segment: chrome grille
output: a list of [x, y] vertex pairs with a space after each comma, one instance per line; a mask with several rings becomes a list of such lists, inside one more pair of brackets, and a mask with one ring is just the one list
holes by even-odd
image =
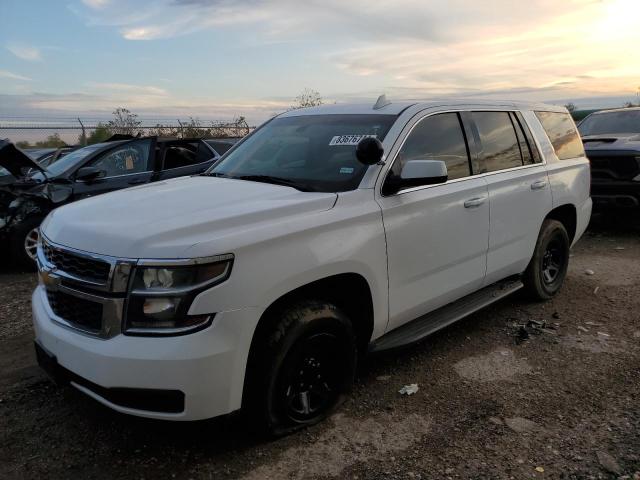
[[57, 269], [80, 279], [85, 279], [103, 284], [108, 282], [111, 268], [110, 264], [100, 260], [74, 254], [74, 253], [56, 248], [43, 241], [42, 249], [46, 261]]
[[102, 328], [103, 305], [95, 302], [65, 293], [61, 291], [54, 291], [47, 289], [46, 293], [49, 305], [55, 314], [77, 328], [90, 331], [92, 333], [98, 333]]
[[51, 320], [64, 326], [82, 331], [100, 338], [110, 338], [120, 333], [128, 277], [134, 261], [130, 259], [123, 259], [90, 253], [54, 244], [41, 232], [41, 242], [38, 248], [37, 259], [39, 274], [39, 280]]

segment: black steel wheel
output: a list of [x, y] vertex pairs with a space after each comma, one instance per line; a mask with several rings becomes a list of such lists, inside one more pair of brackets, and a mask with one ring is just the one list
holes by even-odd
[[283, 414], [293, 423], [306, 423], [311, 422], [318, 416], [322, 416], [325, 412], [333, 407], [339, 398], [342, 382], [340, 366], [334, 353], [342, 348], [342, 341], [333, 333], [317, 333], [301, 340], [284, 364], [278, 379], [277, 394], [281, 397], [276, 401], [283, 409]]
[[[245, 384], [244, 405], [269, 434], [279, 436], [316, 423], [327, 417], [351, 388], [355, 373], [357, 352], [355, 335], [350, 320], [334, 305], [317, 301], [304, 301], [291, 306], [276, 314], [265, 333], [265, 338], [254, 338]], [[259, 337], [263, 331], [259, 329], [256, 333]]]
[[554, 220], [544, 220], [531, 261], [524, 274], [523, 279], [526, 290], [532, 298], [539, 300], [547, 300], [554, 296], [561, 288], [567, 273], [569, 258], [570, 241], [566, 229], [561, 222]]

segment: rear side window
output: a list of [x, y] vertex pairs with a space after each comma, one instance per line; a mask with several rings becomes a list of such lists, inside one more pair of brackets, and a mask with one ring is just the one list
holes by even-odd
[[470, 175], [469, 159], [464, 135], [458, 113], [444, 113], [427, 117], [420, 121], [411, 132], [400, 150], [392, 167], [392, 175], [399, 176], [405, 163], [410, 160], [435, 160], [444, 161], [447, 167], [449, 180], [466, 177]]
[[560, 161], [585, 156], [584, 148], [573, 121], [568, 113], [548, 112], [539, 111], [535, 112], [554, 148], [556, 154]]
[[163, 169], [165, 170], [187, 166], [199, 163], [196, 153], [197, 148], [198, 147], [192, 144], [185, 143], [181, 144], [170, 144], [165, 147], [164, 162]]
[[[512, 118], [515, 117], [514, 125], [516, 126], [516, 130], [521, 132], [524, 133], [525, 139], [531, 155], [532, 163], [542, 163], [542, 157], [538, 149], [532, 133], [531, 132], [521, 112], [517, 111], [517, 112], [512, 113]], [[523, 154], [523, 160], [526, 165], [527, 162], [525, 156]], [[518, 126], [520, 129], [518, 130]]]
[[482, 168], [480, 173], [497, 171], [522, 166], [523, 163], [521, 155], [519, 142], [509, 112], [492, 112], [472, 112], [472, 117], [477, 128], [480, 139], [481, 146], [480, 157]]
[[527, 165], [535, 163], [533, 160], [532, 153], [521, 126], [518, 121], [514, 113], [510, 113], [512, 124], [516, 132], [517, 137], [523, 164]]

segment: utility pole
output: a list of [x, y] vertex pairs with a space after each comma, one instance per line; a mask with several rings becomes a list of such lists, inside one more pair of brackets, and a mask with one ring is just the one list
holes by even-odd
[[80, 144], [81, 142], [82, 146], [86, 146], [87, 145], [87, 141], [86, 132], [85, 128], [82, 122], [79, 117], [77, 119], [81, 126], [82, 131]]
[[179, 119], [177, 120], [180, 127], [181, 134], [181, 138], [184, 138], [184, 127], [181, 121]]

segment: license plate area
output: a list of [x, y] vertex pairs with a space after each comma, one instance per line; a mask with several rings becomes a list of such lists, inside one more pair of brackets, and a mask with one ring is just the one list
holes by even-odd
[[61, 374], [58, 362], [56, 357], [48, 352], [35, 341], [34, 344], [35, 349], [36, 357], [38, 364], [53, 381], [57, 383], [63, 383]]

